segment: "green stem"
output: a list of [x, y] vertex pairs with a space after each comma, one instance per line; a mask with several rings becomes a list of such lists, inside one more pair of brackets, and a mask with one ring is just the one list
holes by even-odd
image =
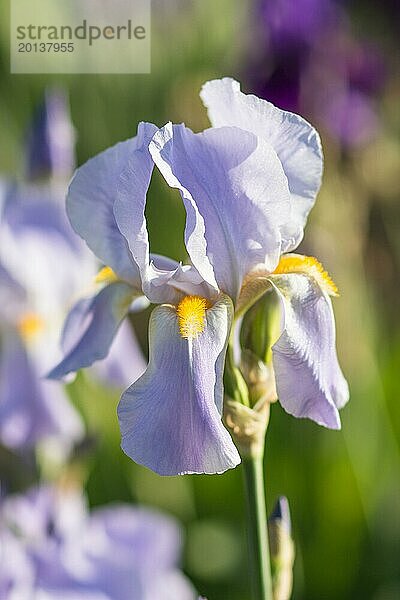
[[243, 469], [246, 494], [250, 564], [250, 568], [253, 591], [253, 600], [273, 600], [270, 561], [267, 522], [264, 485], [263, 468], [263, 461], [262, 456], [256, 457], [243, 457]]

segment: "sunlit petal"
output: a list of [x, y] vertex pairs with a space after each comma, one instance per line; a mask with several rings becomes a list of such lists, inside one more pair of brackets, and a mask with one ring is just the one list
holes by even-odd
[[117, 282], [108, 285], [94, 296], [77, 302], [71, 310], [67, 318], [64, 326], [62, 344], [65, 355], [62, 361], [48, 373], [48, 378], [59, 379], [70, 373], [91, 365], [95, 362], [106, 357], [111, 344], [117, 332], [120, 323], [127, 313], [135, 295], [135, 290], [127, 284], [122, 282]]
[[265, 264], [270, 270], [274, 269], [278, 261], [281, 248], [281, 229], [288, 220], [290, 212], [289, 192], [286, 178], [279, 160], [271, 146], [251, 133], [232, 127], [209, 129], [201, 133], [195, 134], [183, 125], [168, 125], [156, 133], [150, 145], [150, 150], [156, 163], [169, 185], [180, 190], [187, 213], [185, 241], [192, 262], [204, 279], [212, 285], [214, 275], [219, 288], [235, 300], [238, 294], [245, 274], [259, 263]]
[[131, 153], [119, 176], [118, 189], [114, 206], [115, 219], [138, 266], [140, 274], [142, 288], [147, 297], [154, 303], [176, 302], [180, 294], [176, 292], [180, 287], [180, 282], [184, 284], [183, 289], [191, 288], [190, 293], [195, 293], [196, 282], [199, 278], [199, 274], [191, 267], [189, 271], [183, 271], [179, 263], [166, 257], [150, 254], [150, 248], [145, 214], [146, 196], [153, 168], [153, 160], [149, 152], [148, 145], [156, 130], [154, 125], [147, 123], [141, 123], [139, 127], [136, 147]]
[[272, 348], [274, 369], [279, 400], [286, 411], [297, 417], [307, 417], [324, 426], [335, 429], [341, 428], [338, 410], [347, 402], [349, 394], [347, 385], [338, 363], [335, 345], [335, 328], [334, 317], [330, 298], [313, 277], [298, 273], [272, 275], [270, 279], [281, 299], [284, 313], [283, 333]]
[[172, 475], [186, 473], [211, 473], [222, 472], [237, 465], [240, 461], [236, 448], [221, 421], [223, 394], [223, 375], [225, 355], [232, 314], [232, 303], [225, 296], [207, 311], [204, 331], [192, 340], [182, 338], [179, 331], [177, 314], [174, 307], [164, 306], [157, 307], [151, 315], [149, 336], [150, 350], [149, 366], [144, 375], [123, 394], [118, 411], [122, 435], [122, 448], [135, 461], [146, 466], [163, 475]]
[[67, 212], [72, 225], [76, 232], [85, 240], [89, 247], [105, 265], [109, 265], [120, 277], [140, 288], [140, 281], [138, 268], [123, 236], [117, 225], [114, 215], [113, 208], [117, 193], [117, 186], [120, 174], [129, 158], [138, 148], [138, 137], [119, 143], [91, 159], [77, 170], [69, 188], [67, 199]]
[[313, 205], [321, 183], [323, 160], [320, 138], [315, 129], [300, 116], [280, 109], [263, 99], [242, 93], [238, 82], [230, 78], [208, 81], [203, 87], [200, 95], [208, 111], [209, 118], [214, 127], [237, 126], [267, 140], [273, 147], [282, 163], [284, 171], [288, 179], [292, 200], [292, 224], [288, 223], [285, 242], [282, 247], [283, 252], [294, 249], [298, 244], [302, 236], [302, 229], [308, 214]]

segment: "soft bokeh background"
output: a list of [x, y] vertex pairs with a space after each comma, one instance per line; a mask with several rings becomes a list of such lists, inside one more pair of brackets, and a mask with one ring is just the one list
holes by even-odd
[[[299, 1], [185, 0], [153, 1], [152, 68], [151, 75], [10, 76], [8, 60], [8, 18], [1, 19], [0, 163], [2, 176], [23, 177], [20, 153], [27, 126], [48, 85], [61, 84], [69, 91], [72, 120], [76, 128], [78, 165], [113, 143], [134, 135], [138, 120], [150, 120], [161, 126], [167, 121], [184, 122], [197, 131], [207, 126], [206, 114], [197, 95], [202, 81], [230, 74], [241, 80], [244, 89], [272, 100], [279, 106], [300, 112], [321, 130], [326, 161], [324, 181], [300, 250], [317, 256], [333, 276], [342, 294], [334, 303], [338, 332], [338, 352], [351, 389], [351, 401], [342, 413], [343, 431], [333, 432], [286, 415], [279, 405], [273, 405], [265, 464], [269, 509], [279, 493], [290, 497], [296, 550], [294, 599], [299, 600], [394, 600], [400, 598], [400, 413], [399, 390], [400, 350], [399, 308], [400, 144], [398, 24], [400, 13], [397, 2], [306, 0]], [[211, 599], [245, 600], [249, 598], [241, 468], [220, 476], [161, 478], [130, 461], [120, 450], [116, 408], [119, 392], [99, 386], [83, 372], [67, 390], [85, 418], [90, 436], [62, 475], [83, 481], [92, 506], [118, 500], [155, 506], [178, 517], [186, 529], [184, 568], [201, 593]], [[152, 182], [147, 213], [153, 251], [184, 260], [183, 232], [184, 216], [178, 193], [167, 189], [156, 174]], [[35, 475], [25, 460], [2, 449], [0, 468], [9, 490], [22, 490]], [[148, 311], [132, 318], [145, 352]], [[62, 474], [41, 461], [42, 477], [57, 478]]]

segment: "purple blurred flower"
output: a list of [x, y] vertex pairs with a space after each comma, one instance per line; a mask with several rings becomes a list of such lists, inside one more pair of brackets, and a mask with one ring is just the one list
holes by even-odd
[[[110, 600], [193, 600], [196, 596], [191, 585], [178, 569], [181, 541], [181, 533], [176, 523], [171, 519], [146, 509], [118, 505], [96, 510], [90, 515], [87, 511], [84, 500], [78, 492], [42, 487], [30, 491], [22, 496], [11, 497], [5, 500], [0, 511], [1, 531], [5, 556], [13, 557], [3, 565], [0, 577], [0, 589], [7, 589], [10, 598]], [[27, 596], [17, 596], [19, 590], [24, 590]]]
[[68, 180], [71, 176], [75, 167], [75, 131], [70, 118], [67, 93], [62, 89], [58, 88], [48, 88], [45, 93], [44, 99], [32, 121], [27, 135], [26, 146], [26, 176], [29, 181], [46, 177], [55, 179]]
[[[299, 417], [308, 417], [330, 428], [341, 427], [337, 409], [347, 401], [348, 389], [337, 362], [333, 313], [329, 295], [335, 295], [335, 286], [315, 259], [289, 254], [281, 260], [281, 255], [295, 249], [302, 239], [305, 222], [319, 188], [322, 171], [322, 153], [318, 133], [298, 115], [284, 112], [253, 96], [245, 96], [235, 80], [225, 79], [206, 83], [201, 94], [213, 127], [197, 135], [183, 125], [168, 124], [160, 129], [146, 122], [139, 125], [138, 136], [103, 152], [78, 169], [68, 192], [67, 211], [73, 227], [107, 267], [100, 275], [106, 285], [93, 299], [78, 303], [67, 318], [63, 336], [68, 340], [72, 332], [73, 344], [67, 344], [65, 359], [49, 374], [57, 378], [106, 356], [113, 338], [133, 299], [143, 295], [158, 306], [151, 315], [149, 329], [150, 360], [146, 373], [123, 394], [118, 411], [122, 435], [122, 447], [130, 457], [161, 474], [221, 472], [236, 465], [240, 458], [221, 420], [225, 355], [235, 307], [237, 312], [245, 311], [267, 288], [276, 290], [282, 302], [284, 317], [283, 333], [273, 348], [275, 370], [280, 401], [287, 411]], [[158, 167], [168, 184], [180, 190], [187, 214], [185, 241], [192, 265], [183, 266], [163, 257], [151, 256], [145, 217], [146, 195], [154, 166]]]
[[276, 52], [286, 52], [290, 49], [304, 49], [311, 45], [315, 38], [319, 36], [322, 30], [326, 29], [327, 25], [331, 26], [336, 23], [339, 17], [337, 4], [331, 0], [298, 0], [294, 3], [290, 0], [262, 0], [260, 4], [260, 12], [268, 28], [267, 33], [271, 45]]
[[346, 14], [341, 3], [333, 0], [304, 0], [294, 3], [287, 0], [261, 0], [259, 7], [261, 18], [258, 24], [261, 50], [257, 55], [250, 58], [247, 68], [247, 78], [251, 87], [256, 89], [261, 96], [268, 98], [289, 110], [301, 112], [314, 120], [345, 147], [357, 146], [366, 142], [373, 136], [378, 126], [378, 120], [374, 104], [374, 97], [380, 91], [385, 80], [385, 70], [382, 57], [377, 49], [371, 45], [356, 40], [352, 37]]

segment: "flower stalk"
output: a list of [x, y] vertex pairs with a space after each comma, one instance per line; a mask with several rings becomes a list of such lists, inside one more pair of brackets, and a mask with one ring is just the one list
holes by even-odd
[[231, 433], [238, 447], [242, 460], [246, 501], [247, 527], [249, 551], [249, 563], [252, 586], [252, 599], [257, 600], [273, 600], [268, 533], [263, 468], [264, 446], [266, 432], [269, 420], [270, 408], [270, 403], [262, 397], [252, 409], [226, 397], [224, 412], [225, 422]]
[[248, 456], [243, 458], [243, 470], [246, 495], [248, 540], [249, 546], [250, 571], [252, 586], [252, 597], [256, 600], [272, 600], [272, 582], [270, 564], [270, 559], [264, 486], [263, 465], [263, 460], [262, 456]]

